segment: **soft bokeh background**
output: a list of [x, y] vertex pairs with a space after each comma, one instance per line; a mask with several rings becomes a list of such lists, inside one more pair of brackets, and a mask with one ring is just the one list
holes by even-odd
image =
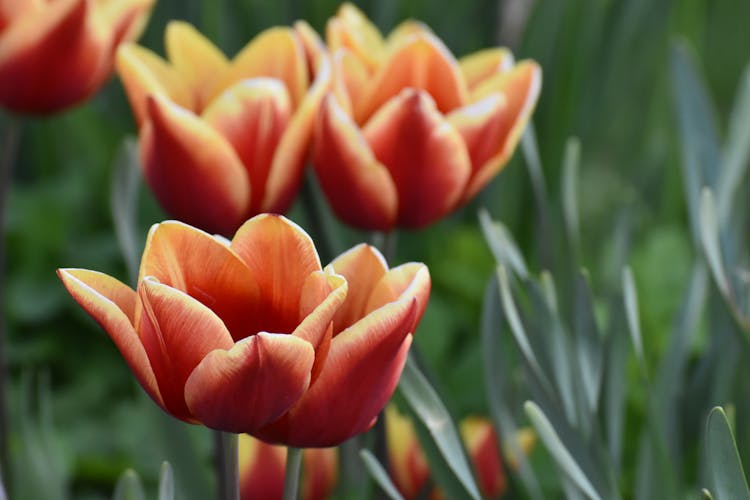
[[[640, 294], [641, 314], [647, 358], [658, 359], [694, 255], [682, 189], [678, 135], [669, 70], [670, 43], [681, 37], [692, 47], [715, 104], [718, 124], [725, 124], [741, 72], [750, 57], [747, 27], [750, 3], [743, 0], [467, 0], [456, 2], [380, 0], [355, 2], [386, 32], [408, 16], [427, 22], [457, 56], [500, 43], [511, 47], [519, 58], [535, 58], [544, 68], [543, 90], [534, 120], [552, 215], [545, 225], [539, 222], [532, 186], [520, 152], [478, 199], [455, 215], [423, 231], [399, 234], [397, 261], [420, 260], [430, 265], [434, 286], [431, 302], [416, 338], [426, 369], [454, 417], [486, 412], [478, 334], [481, 300], [495, 264], [478, 227], [476, 212], [482, 206], [510, 228], [534, 270], [553, 265], [567, 250], [549, 242], [559, 241], [560, 168], [567, 138], [578, 136], [582, 149], [579, 191], [581, 229], [580, 262], [590, 269], [595, 294], [603, 296], [619, 286], [620, 262], [631, 263]], [[127, 467], [134, 467], [153, 486], [161, 459], [171, 459], [183, 498], [209, 498], [213, 491], [210, 474], [210, 435], [205, 429], [173, 424], [141, 392], [113, 344], [67, 295], [53, 272], [57, 267], [81, 267], [103, 271], [126, 281], [128, 276], [114, 232], [110, 204], [114, 162], [122, 140], [136, 131], [121, 85], [116, 77], [89, 103], [56, 117], [23, 121], [23, 134], [14, 175], [7, 225], [6, 321], [9, 334], [11, 456], [15, 466], [11, 486], [19, 498], [109, 498], [117, 476]], [[159, 0], [142, 42], [163, 55], [163, 29], [169, 19], [186, 19], [194, 24], [232, 55], [263, 28], [304, 18], [322, 33], [326, 20], [338, 6], [338, 1], [279, 1]], [[142, 187], [138, 226], [143, 239], [150, 225], [166, 217]], [[371, 236], [347, 230], [342, 234], [348, 246]], [[290, 216], [306, 227], [305, 211], [297, 204]]]

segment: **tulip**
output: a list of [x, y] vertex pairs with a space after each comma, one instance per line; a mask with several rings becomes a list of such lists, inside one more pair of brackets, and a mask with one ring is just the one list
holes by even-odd
[[541, 69], [533, 60], [515, 63], [510, 51], [502, 48], [486, 49], [458, 60], [428, 28], [413, 21], [404, 22], [386, 38], [352, 4], [344, 4], [327, 26], [327, 40], [333, 63], [333, 88], [323, 101], [316, 126], [313, 160], [321, 186], [334, 212], [346, 223], [364, 229], [388, 231], [397, 226], [412, 228], [423, 227], [448, 214], [470, 200], [495, 176], [511, 157], [536, 103], [541, 85]]
[[427, 484], [430, 474], [429, 468], [416, 436], [415, 430], [411, 420], [399, 412], [395, 405], [389, 404], [385, 409], [386, 427], [386, 434], [388, 449], [389, 471], [395, 485], [403, 497], [407, 500], [417, 498]]
[[[356, 248], [338, 258], [334, 264], [323, 270], [311, 239], [303, 230], [282, 216], [263, 214], [246, 221], [230, 242], [174, 220], [156, 225], [150, 231], [142, 259], [136, 291], [103, 273], [81, 269], [62, 269], [57, 272], [71, 296], [108, 332], [143, 388], [160, 407], [178, 419], [223, 431], [252, 434], [270, 442], [300, 447], [331, 447], [370, 427], [394, 389], [416, 325], [429, 294], [429, 274], [423, 264], [407, 264], [386, 272], [384, 262], [373, 263], [362, 257], [351, 266], [352, 254], [368, 253]], [[342, 317], [353, 322], [343, 329]]]
[[[268, 444], [242, 433], [239, 437], [239, 458], [240, 496], [242, 500], [276, 500], [283, 497], [287, 447]], [[329, 498], [338, 481], [338, 456], [336, 448], [311, 448], [302, 451], [302, 476], [300, 486], [302, 500], [321, 500]]]
[[[231, 234], [249, 217], [264, 212], [284, 213], [288, 210], [298, 190], [313, 131], [314, 119], [330, 79], [330, 65], [315, 32], [301, 21], [293, 28], [272, 28], [261, 33], [244, 47], [232, 61], [188, 23], [174, 21], [167, 26], [165, 37], [168, 62], [141, 46], [130, 44], [118, 50], [117, 67], [139, 127], [139, 154], [145, 178], [163, 208], [176, 218], [207, 231], [226, 235]], [[317, 69], [315, 79], [311, 82], [312, 69]]]
[[476, 473], [480, 490], [484, 497], [495, 498], [503, 495], [507, 488], [507, 481], [498, 444], [497, 436], [489, 419], [478, 417], [467, 417], [459, 423], [459, 430]]
[[137, 38], [143, 29], [154, 0], [0, 0], [0, 105], [14, 112], [37, 114], [53, 113], [83, 101], [101, 87], [110, 74], [116, 50], [119, 44]]

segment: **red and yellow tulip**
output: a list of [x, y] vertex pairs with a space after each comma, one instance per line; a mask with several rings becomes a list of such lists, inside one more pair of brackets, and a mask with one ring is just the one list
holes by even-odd
[[[276, 500], [283, 497], [287, 449], [283, 446], [271, 445], [242, 433], [239, 437], [239, 462], [240, 494], [241, 500]], [[305, 500], [323, 500], [330, 497], [337, 483], [338, 477], [338, 454], [336, 448], [310, 448], [302, 451], [302, 475], [300, 485], [300, 499]]]
[[168, 25], [165, 34], [168, 62], [145, 48], [130, 43], [118, 50], [117, 67], [140, 130], [140, 157], [146, 180], [165, 210], [180, 220], [210, 232], [232, 234], [248, 217], [264, 212], [284, 213], [290, 206], [298, 189], [312, 136], [315, 116], [330, 81], [330, 65], [317, 35], [302, 21], [293, 28], [276, 27], [264, 31], [247, 44], [231, 61], [214, 45], [189, 24], [175, 21]]
[[396, 387], [414, 331], [429, 298], [430, 276], [424, 264], [406, 264], [389, 270], [377, 251], [368, 246], [357, 246], [323, 269], [312, 241], [303, 230], [282, 216], [262, 214], [245, 222], [230, 242], [179, 222], [157, 223], [149, 233], [135, 291], [112, 277], [85, 269], [62, 269], [57, 272], [71, 295], [109, 334], [144, 389], [161, 408], [177, 418], [223, 431], [252, 434], [270, 442], [300, 447], [331, 447], [370, 427]]
[[99, 89], [110, 75], [117, 45], [138, 38], [155, 0], [0, 0], [0, 106], [15, 112], [35, 114], [53, 113], [81, 102]]
[[348, 224], [365, 229], [388, 230], [396, 226], [415, 228], [425, 226], [446, 215], [471, 199], [495, 176], [511, 157], [536, 103], [541, 85], [541, 68], [533, 61], [514, 62], [511, 52], [502, 48], [486, 49], [457, 60], [439, 39], [423, 25], [413, 21], [404, 22], [385, 39], [360, 11], [350, 4], [344, 4], [327, 25], [327, 42], [331, 52], [334, 78], [332, 91], [324, 99], [317, 123], [313, 159], [320, 183], [335, 213]]
[[[417, 438], [413, 423], [410, 418], [399, 413], [396, 407], [391, 404], [386, 409], [386, 427], [389, 457], [389, 469], [392, 480], [403, 497], [408, 500], [418, 498], [427, 493], [431, 499], [436, 500], [446, 498], [441, 490], [428, 483], [431, 473]], [[486, 418], [473, 416], [464, 418], [459, 424], [459, 431], [470, 458], [478, 483], [479, 489], [484, 498], [499, 498], [507, 491], [507, 482], [505, 472], [496, 434], [490, 420]], [[535, 434], [529, 429], [520, 429], [517, 436], [520, 451], [526, 455], [531, 453], [536, 439]], [[512, 469], [517, 469], [517, 459], [513, 457], [509, 450], [504, 450]]]

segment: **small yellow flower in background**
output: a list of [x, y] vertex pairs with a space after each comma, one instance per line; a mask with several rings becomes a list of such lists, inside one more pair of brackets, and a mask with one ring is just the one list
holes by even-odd
[[333, 63], [333, 91], [324, 100], [317, 125], [313, 160], [322, 187], [336, 215], [348, 224], [365, 229], [389, 230], [397, 226], [413, 228], [423, 227], [443, 217], [470, 200], [495, 176], [511, 157], [534, 108], [541, 88], [541, 70], [537, 63], [529, 60], [516, 63], [511, 53], [503, 48], [486, 49], [457, 60], [439, 38], [421, 23], [406, 20], [385, 38], [355, 6], [345, 3], [327, 25], [326, 36]]
[[116, 49], [120, 43], [136, 39], [142, 31], [155, 0], [0, 0], [0, 106], [15, 112], [35, 114], [53, 113], [79, 103], [97, 91], [110, 75]]
[[146, 180], [164, 209], [179, 220], [213, 233], [231, 234], [248, 218], [262, 212], [285, 213], [292, 203], [300, 184], [313, 130], [314, 119], [330, 80], [330, 65], [317, 35], [302, 21], [293, 28], [275, 27], [260, 33], [231, 60], [192, 26], [184, 22], [172, 21], [167, 27], [165, 34], [167, 61], [142, 46], [130, 44], [118, 50], [117, 67], [140, 130], [140, 157]]

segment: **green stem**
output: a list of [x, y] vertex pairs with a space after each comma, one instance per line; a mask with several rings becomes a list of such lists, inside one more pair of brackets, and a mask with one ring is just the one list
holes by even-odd
[[300, 474], [302, 458], [302, 449], [300, 448], [289, 447], [288, 446], [284, 486], [284, 493], [283, 500], [296, 500], [298, 496]]
[[239, 500], [238, 442], [238, 438], [237, 434], [229, 433], [218, 431], [214, 431], [214, 439], [216, 451], [216, 471], [219, 500]]
[[9, 429], [7, 401], [7, 365], [5, 319], [5, 276], [6, 242], [5, 238], [7, 217], [6, 210], [12, 182], [12, 172], [20, 137], [21, 128], [19, 122], [11, 117], [6, 123], [2, 143], [2, 157], [0, 157], [0, 477], [7, 486], [9, 479], [8, 427]]

